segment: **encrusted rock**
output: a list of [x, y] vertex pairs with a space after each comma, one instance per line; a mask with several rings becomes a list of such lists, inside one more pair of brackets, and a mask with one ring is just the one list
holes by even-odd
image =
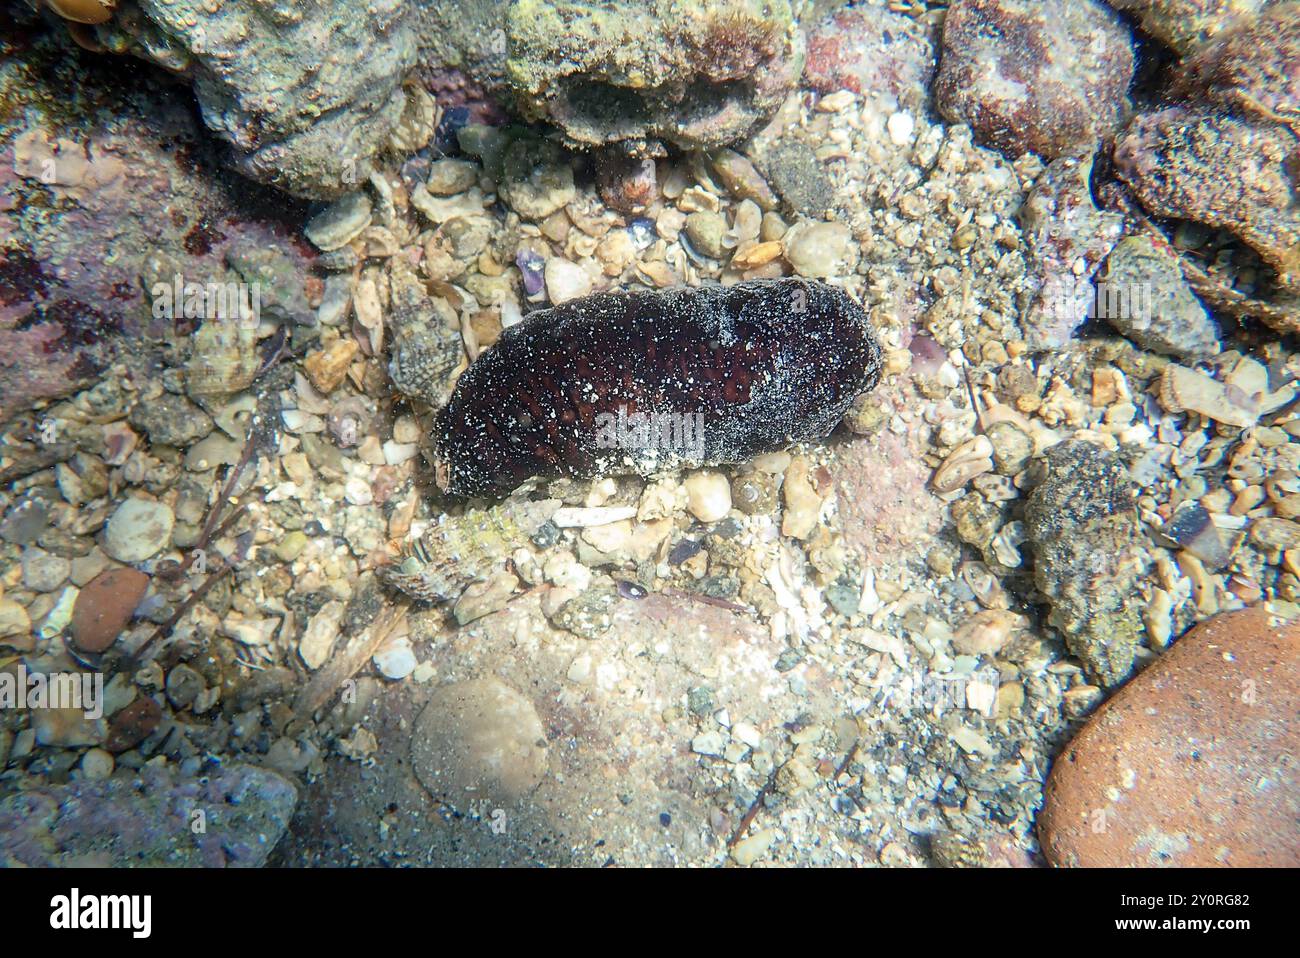
[[687, 149], [714, 148], [737, 140], [769, 118], [792, 88], [802, 69], [803, 41], [790, 0], [717, 0], [689, 7], [671, 0], [651, 0], [647, 3], [516, 0], [507, 11], [508, 77], [527, 118], [549, 120], [576, 146], [584, 148], [610, 143], [665, 140]]
[[1122, 683], [1131, 670], [1142, 632], [1136, 586], [1148, 563], [1135, 510], [1137, 489], [1122, 462], [1112, 453], [1086, 441], [1072, 440], [1053, 447], [1045, 455], [1045, 478], [1030, 497], [1025, 510], [1025, 530], [1034, 555], [1033, 580], [1052, 606], [1048, 621], [1063, 633], [1068, 648], [1082, 660], [1089, 674], [1106, 687]]
[[1045, 4], [1032, 0], [956, 0], [949, 7], [944, 23], [942, 58], [934, 89], [939, 112], [950, 121], [970, 124], [978, 141], [1013, 158], [1032, 151], [1049, 160], [1094, 143], [1120, 127], [1135, 62], [1128, 28], [1114, 12], [1096, 0], [1076, 0], [1063, 4]]

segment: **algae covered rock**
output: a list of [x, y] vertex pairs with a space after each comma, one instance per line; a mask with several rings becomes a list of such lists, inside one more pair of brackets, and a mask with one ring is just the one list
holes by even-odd
[[1131, 671], [1142, 628], [1135, 585], [1147, 564], [1135, 508], [1137, 488], [1118, 456], [1086, 441], [1071, 440], [1054, 447], [1045, 454], [1045, 477], [1029, 498], [1025, 512], [1025, 532], [1034, 554], [1034, 582], [1052, 606], [1048, 622], [1061, 631], [1071, 652], [1081, 659], [1091, 678], [1108, 687], [1121, 683]]
[[362, 16], [348, 0], [318, 0], [309, 4], [286, 2], [212, 4], [201, 0], [140, 0], [97, 30], [99, 41], [111, 52], [136, 54], [191, 80], [205, 124], [231, 147], [230, 159], [235, 168], [254, 179], [305, 197], [332, 197], [353, 189], [369, 177], [371, 160], [402, 118], [407, 98], [401, 83], [418, 58], [414, 14], [420, 5], [409, 0], [377, 0], [366, 5]]
[[570, 146], [587, 148], [617, 142], [668, 141], [687, 149], [714, 148], [739, 139], [770, 117], [794, 86], [803, 68], [804, 43], [790, 0], [712, 0], [704, 4], [667, 0], [650, 0], [642, 3], [517, 0], [508, 9], [506, 25], [508, 45], [507, 78], [527, 119], [549, 121], [561, 130]]
[[0, 864], [39, 867], [261, 867], [288, 825], [299, 795], [293, 782], [270, 770], [234, 763], [198, 776], [184, 776], [173, 768], [147, 766], [136, 775], [97, 781], [82, 780], [18, 792], [0, 800]]

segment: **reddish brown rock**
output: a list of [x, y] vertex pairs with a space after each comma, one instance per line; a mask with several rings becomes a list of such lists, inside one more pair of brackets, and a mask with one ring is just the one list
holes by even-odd
[[105, 748], [116, 755], [133, 748], [149, 736], [157, 727], [161, 720], [162, 712], [159, 704], [147, 696], [140, 696], [114, 715], [110, 723]]
[[1197, 627], [1099, 709], [1058, 758], [1049, 779], [1039, 823], [1039, 838], [1048, 861], [1058, 866], [1300, 866], [1300, 789], [1294, 759], [1300, 747], [1300, 623], [1283, 621], [1262, 606], [1215, 617]]
[[102, 652], [110, 647], [129, 622], [132, 614], [145, 595], [150, 581], [147, 575], [133, 568], [119, 568], [105, 571], [98, 575], [81, 590], [75, 602], [70, 627], [73, 642], [82, 651], [94, 653]]
[[940, 69], [934, 87], [938, 111], [952, 123], [969, 123], [978, 142], [1014, 158], [1030, 150], [1049, 160], [1082, 148], [1117, 130], [1128, 105], [1127, 90], [1136, 66], [1129, 30], [1116, 13], [1095, 0], [1076, 0], [1067, 4], [1044, 4], [1031, 0], [953, 0], [944, 23]]

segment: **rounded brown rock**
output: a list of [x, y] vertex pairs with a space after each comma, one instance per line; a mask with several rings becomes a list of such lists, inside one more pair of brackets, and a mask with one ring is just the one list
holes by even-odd
[[450, 684], [436, 690], [416, 721], [411, 742], [411, 761], [416, 778], [433, 795], [460, 809], [483, 802], [499, 805], [515, 803], [527, 796], [541, 781], [547, 770], [548, 754], [544, 730], [533, 704], [518, 692], [493, 677]]
[[1053, 865], [1095, 867], [1162, 866], [1300, 866], [1300, 796], [1293, 759], [1300, 745], [1300, 667], [1300, 622], [1286, 621], [1263, 605], [1217, 616], [1199, 625], [1103, 705], [1057, 758], [1048, 782], [1038, 828], [1044, 854]]
[[93, 653], [102, 652], [109, 648], [128, 624], [134, 611], [146, 594], [149, 584], [149, 576], [133, 568], [119, 568], [103, 571], [81, 590], [76, 599], [70, 624], [72, 642], [82, 651]]

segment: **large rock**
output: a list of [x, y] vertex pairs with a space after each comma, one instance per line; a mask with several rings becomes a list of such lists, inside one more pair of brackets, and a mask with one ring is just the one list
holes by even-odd
[[970, 124], [979, 143], [995, 148], [1012, 158], [1030, 150], [1049, 160], [1097, 141], [1118, 129], [1128, 104], [1127, 91], [1136, 64], [1128, 28], [1115, 13], [1096, 0], [1044, 4], [1036, 0], [956, 0], [949, 7], [944, 26], [941, 65], [935, 84], [936, 106], [949, 121]]
[[1101, 708], [1058, 757], [1049, 780], [1039, 824], [1040, 842], [1049, 861], [1062, 866], [1115, 867], [1300, 866], [1300, 787], [1293, 759], [1300, 747], [1296, 702], [1300, 699], [1300, 628], [1260, 606], [1218, 616], [1195, 628]]
[[804, 43], [790, 0], [712, 0], [703, 4], [661, 0], [639, 3], [514, 0], [507, 13], [508, 79], [526, 116], [556, 124], [572, 146], [588, 147], [617, 142], [669, 141], [687, 149], [720, 147], [743, 137], [770, 117], [795, 85], [803, 67]]
[[124, 4], [114, 19], [96, 28], [100, 42], [111, 51], [139, 55], [191, 80], [206, 125], [231, 146], [234, 167], [255, 179], [303, 196], [319, 197], [343, 194], [368, 178], [372, 156], [385, 145], [407, 105], [401, 82], [416, 62], [417, 42], [413, 12], [418, 5], [407, 0], [371, 0], [362, 17], [348, 0], [314, 0], [311, 4], [287, 2], [211, 4], [205, 0], [139, 0]]
[[104, 781], [80, 781], [19, 792], [0, 800], [0, 865], [40, 867], [257, 867], [263, 864], [288, 824], [298, 798], [296, 785], [273, 771], [233, 763], [196, 777], [184, 777], [170, 767], [146, 767], [137, 777], [121, 776]]

